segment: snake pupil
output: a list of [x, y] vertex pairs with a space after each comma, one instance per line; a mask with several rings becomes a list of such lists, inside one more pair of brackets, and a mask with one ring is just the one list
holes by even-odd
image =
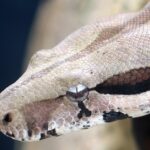
[[70, 87], [66, 93], [66, 96], [72, 101], [78, 102], [83, 101], [88, 98], [89, 91], [87, 87], [85, 85], [79, 84], [78, 85]]

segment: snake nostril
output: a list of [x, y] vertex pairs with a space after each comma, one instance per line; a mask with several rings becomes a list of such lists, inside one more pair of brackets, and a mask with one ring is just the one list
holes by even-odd
[[12, 122], [12, 113], [8, 113], [4, 115], [3, 122], [5, 125], [11, 122]]

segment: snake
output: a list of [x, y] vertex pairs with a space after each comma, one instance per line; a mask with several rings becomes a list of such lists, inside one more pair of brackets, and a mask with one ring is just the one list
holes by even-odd
[[35, 53], [32, 57], [26, 70], [20, 78], [16, 82], [9, 86], [0, 93], [0, 131], [7, 136], [15, 140], [22, 141], [36, 141], [55, 136], [59, 136], [64, 134], [82, 129], [86, 129], [96, 125], [104, 124], [123, 119], [139, 117], [150, 114], [150, 1], [144, 8], [136, 12], [132, 12], [111, 16], [82, 27], [65, 38], [64, 40], [54, 47], [50, 49], [43, 49]]

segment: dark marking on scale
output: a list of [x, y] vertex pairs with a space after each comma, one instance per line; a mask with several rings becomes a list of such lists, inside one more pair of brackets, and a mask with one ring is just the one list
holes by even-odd
[[88, 129], [90, 126], [91, 125], [83, 125], [83, 129]]
[[56, 129], [51, 129], [53, 130], [48, 130], [47, 133], [49, 135], [55, 136], [59, 136], [56, 131]]
[[86, 117], [90, 117], [91, 115], [91, 111], [87, 109], [82, 101], [80, 102], [78, 102], [78, 107], [81, 109], [79, 113], [78, 112], [78, 117], [80, 120], [83, 116], [84, 114]]
[[28, 132], [27, 132], [29, 137], [33, 136], [32, 135], [32, 131], [33, 130], [29, 129]]
[[14, 137], [16, 136], [12, 133], [6, 132], [6, 135], [10, 137]]
[[40, 140], [42, 140], [48, 137], [43, 133], [41, 133], [40, 136]]
[[117, 112], [113, 110], [109, 111], [111, 112], [103, 112], [103, 120], [106, 122], [112, 122], [113, 121], [125, 119], [130, 117], [128, 115], [121, 112]]
[[147, 111], [144, 113], [149, 114], [150, 112], [150, 111]]
[[44, 123], [42, 128], [44, 129], [42, 130], [48, 130], [48, 122], [46, 123]]

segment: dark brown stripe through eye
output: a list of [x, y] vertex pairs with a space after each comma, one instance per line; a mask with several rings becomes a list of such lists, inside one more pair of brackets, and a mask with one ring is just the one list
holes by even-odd
[[114, 75], [114, 76], [107, 79], [107, 80], [102, 83], [97, 85], [93, 90], [95, 90], [100, 93], [107, 94], [130, 94], [128, 95], [132, 94], [136, 94], [148, 91], [149, 89], [150, 91], [150, 67], [145, 67], [147, 68], [134, 69], [124, 73], [122, 73], [118, 75]]

